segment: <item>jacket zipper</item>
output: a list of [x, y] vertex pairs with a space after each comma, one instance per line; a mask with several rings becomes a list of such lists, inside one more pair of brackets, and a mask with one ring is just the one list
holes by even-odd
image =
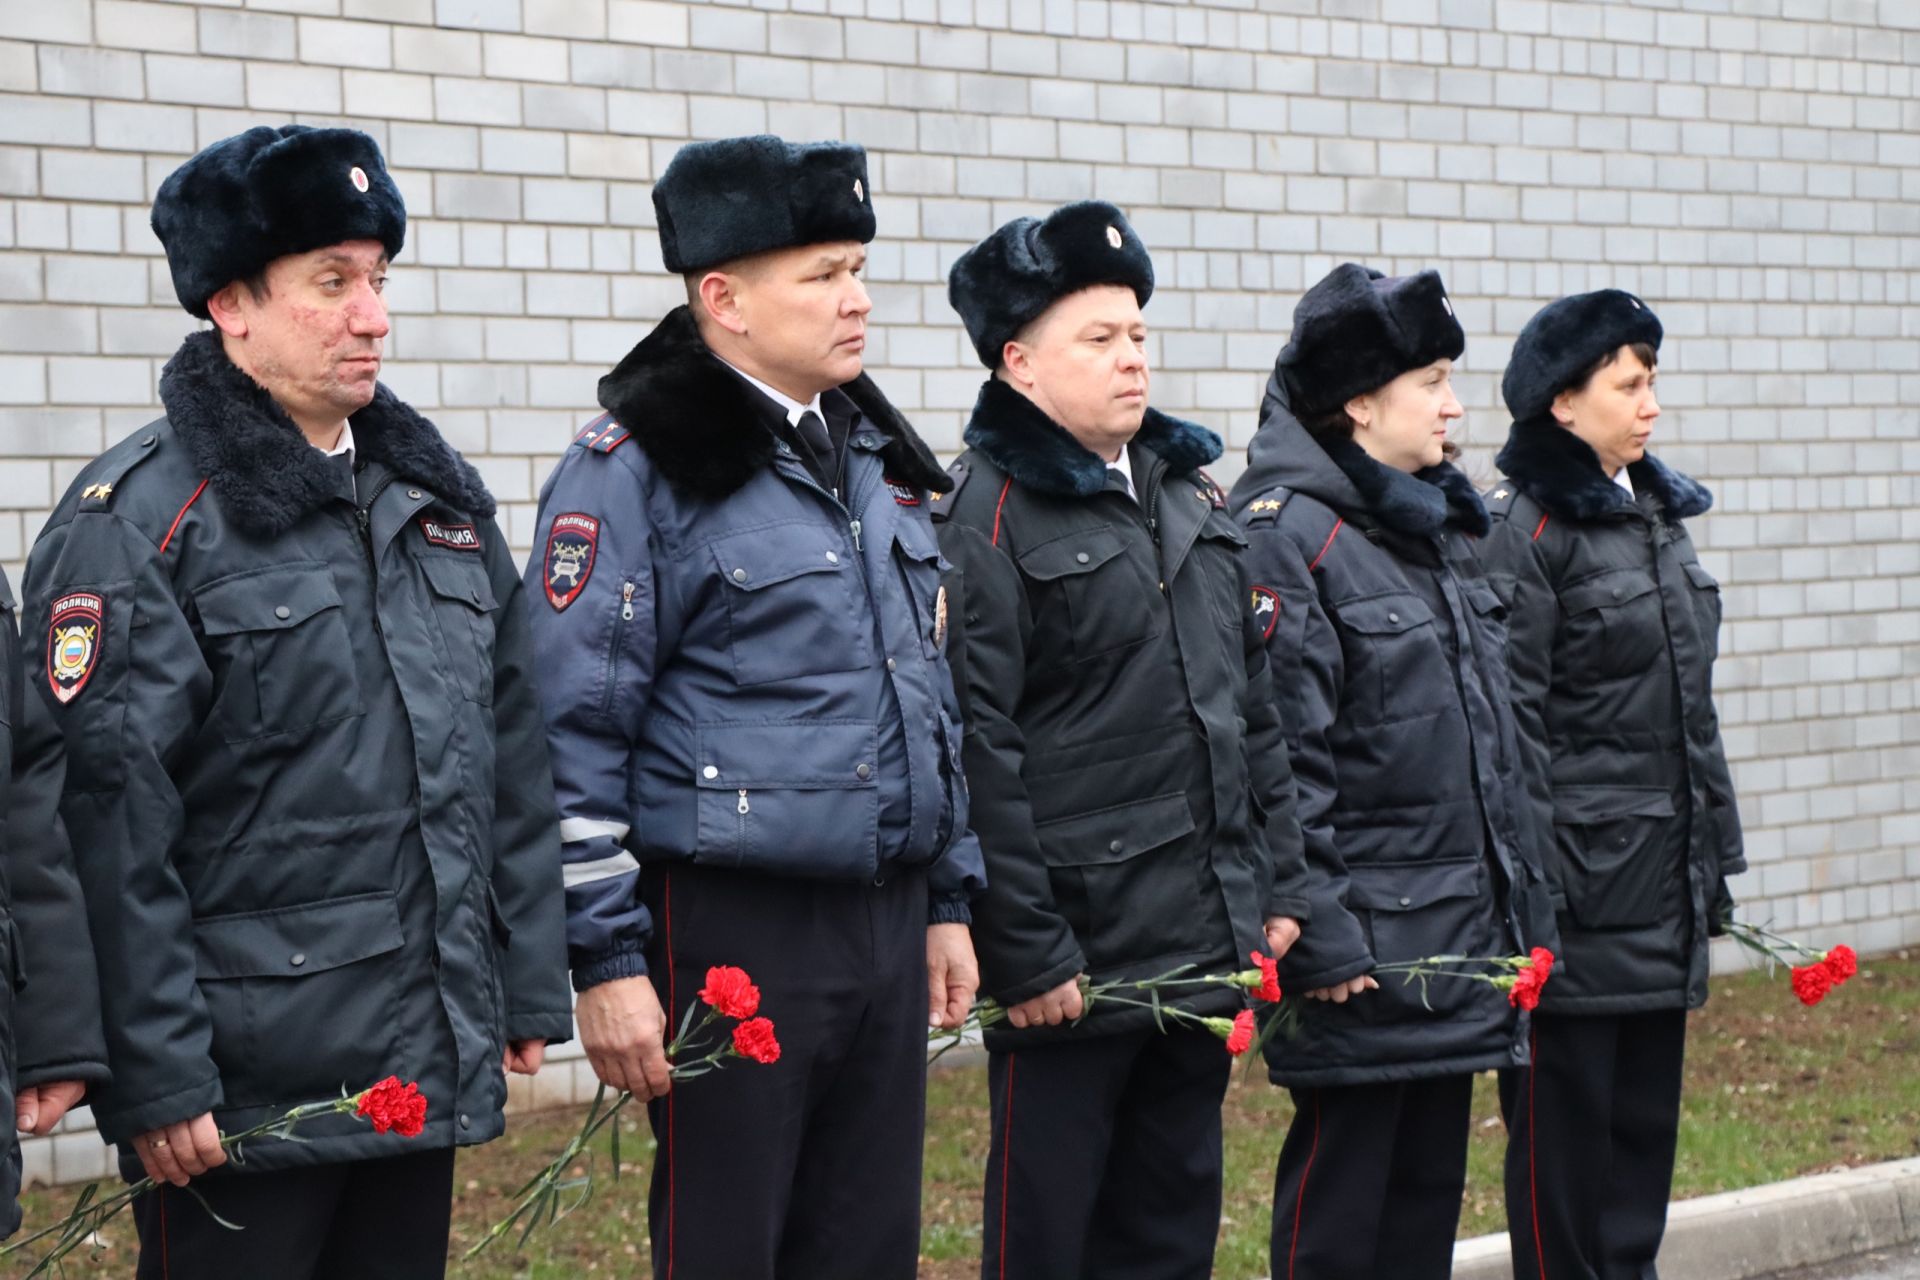
[[617, 658], [625, 623], [634, 618], [633, 599], [637, 585], [630, 579], [622, 581], [621, 598], [621, 609], [613, 628], [613, 632], [606, 659], [604, 686], [600, 710], [603, 715], [610, 711], [614, 693]]
[[376, 634], [385, 634], [379, 612], [377, 556], [374, 548], [371, 527], [371, 508], [395, 477], [389, 474], [377, 484], [365, 505], [356, 507], [356, 521], [361, 537], [373, 586], [373, 624]]

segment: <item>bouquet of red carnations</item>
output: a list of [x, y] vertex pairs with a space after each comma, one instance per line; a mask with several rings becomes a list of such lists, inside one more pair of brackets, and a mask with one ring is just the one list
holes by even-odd
[[1858, 972], [1858, 955], [1849, 945], [1839, 944], [1823, 951], [1790, 940], [1760, 927], [1737, 921], [1726, 921], [1723, 928], [1736, 942], [1764, 958], [1770, 973], [1777, 964], [1790, 969], [1793, 991], [1801, 1003], [1809, 1007], [1819, 1004], [1832, 991], [1846, 982]]

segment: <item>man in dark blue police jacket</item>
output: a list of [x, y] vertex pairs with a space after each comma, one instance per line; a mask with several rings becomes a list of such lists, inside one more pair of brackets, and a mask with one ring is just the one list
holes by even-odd
[[[163, 182], [152, 215], [182, 306], [215, 326], [188, 336], [159, 379], [165, 414], [82, 468], [33, 549], [25, 582], [28, 665], [60, 721], [69, 760], [60, 808], [73, 843], [98, 958], [111, 1084], [93, 1096], [94, 1115], [129, 1178], [143, 1171], [166, 1184], [136, 1201], [141, 1277], [241, 1280], [441, 1275], [447, 1248], [455, 1148], [501, 1134], [507, 1070], [532, 1074], [547, 1043], [569, 1035], [557, 831], [520, 580], [481, 479], [428, 422], [377, 382], [388, 322], [382, 288], [404, 238], [405, 210], [373, 139], [355, 130], [260, 126], [207, 147]], [[299, 1140], [248, 1144], [244, 1164], [225, 1161], [218, 1139], [310, 1102], [365, 1088], [390, 1074], [417, 1081], [429, 1104], [421, 1134], [379, 1133], [349, 1114], [302, 1124]]]
[[[950, 484], [914, 431], [861, 371], [870, 300], [859, 278], [875, 225], [863, 149], [758, 137], [689, 145], [678, 153], [653, 192], [666, 267], [685, 276], [689, 297], [598, 384], [603, 415], [587, 424], [544, 489], [529, 580], [561, 816], [572, 971], [583, 1043], [601, 1080], [646, 1098], [659, 1147], [649, 1206], [656, 1275], [683, 1280], [908, 1280], [917, 1270], [926, 1026], [959, 1024], [977, 986], [967, 903], [984, 884], [979, 849], [968, 829], [958, 710], [944, 653], [949, 623], [927, 498]], [[714, 964], [744, 966], [758, 982], [783, 1049], [775, 1065], [737, 1064], [670, 1092], [664, 1047]]]

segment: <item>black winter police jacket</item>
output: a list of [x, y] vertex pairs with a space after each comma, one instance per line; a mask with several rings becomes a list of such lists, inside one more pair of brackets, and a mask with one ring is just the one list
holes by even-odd
[[59, 1081], [79, 1081], [94, 1089], [107, 1081], [96, 969], [79, 885], [58, 804], [65, 765], [64, 750], [43, 693], [44, 674], [24, 671], [16, 622], [16, 601], [4, 574], [0, 572], [0, 1118], [6, 1118], [0, 1174], [0, 1238], [19, 1224], [20, 1148], [11, 1122], [17, 1089]]
[[519, 577], [479, 478], [426, 421], [384, 389], [352, 419], [359, 471], [317, 452], [265, 392], [228, 360], [213, 333], [188, 338], [160, 379], [166, 413], [82, 470], [32, 551], [24, 590], [31, 669], [47, 671], [69, 752], [62, 813], [72, 837], [98, 950], [111, 1082], [93, 1104], [102, 1135], [116, 1141], [211, 1110], [226, 1131], [394, 1074], [417, 1081], [430, 1102], [425, 1135], [409, 1141], [337, 1115], [303, 1126], [304, 1143], [262, 1143], [248, 1152], [247, 1170], [326, 1162], [483, 1141], [502, 1132], [503, 1041], [569, 1035], [558, 836]]
[[[1312, 922], [1282, 965], [1283, 986], [1308, 989], [1335, 984], [1387, 964], [1444, 955], [1505, 955], [1551, 943], [1551, 916], [1534, 857], [1508, 697], [1505, 609], [1481, 573], [1473, 542], [1488, 529], [1486, 511], [1464, 475], [1446, 463], [1412, 476], [1378, 464], [1349, 440], [1325, 446], [1295, 421], [1277, 377], [1231, 505], [1248, 530], [1256, 592], [1268, 593], [1276, 614], [1268, 642], [1290, 747], [1312, 877]], [[1299, 1034], [1268, 1041], [1270, 1075], [1288, 1086], [1342, 1085], [1455, 1074], [1525, 1062], [1527, 1019], [1489, 984], [1443, 977], [1423, 987], [1383, 974], [1380, 988], [1340, 1005], [1307, 1001]]]
[[[1083, 971], [1097, 981], [1155, 976], [1186, 964], [1210, 972], [1250, 968], [1249, 952], [1266, 952], [1262, 922], [1271, 914], [1305, 920], [1304, 870], [1293, 793], [1244, 560], [1245, 538], [1224, 511], [1220, 492], [1198, 468], [1221, 452], [1215, 434], [1150, 410], [1128, 453], [1138, 502], [1103, 461], [1003, 381], [988, 380], [981, 392], [954, 473], [961, 483], [932, 503], [950, 573], [951, 653], [966, 715], [965, 764], [989, 886], [974, 907], [974, 935], [985, 991], [1007, 1005], [1028, 999]], [[1098, 1003], [1079, 1027], [988, 1030], [993, 1047], [1151, 1026], [1152, 1011]], [[1197, 1010], [1228, 1013], [1242, 1002], [1234, 991], [1215, 989], [1184, 1003]]]
[[1497, 522], [1483, 549], [1490, 577], [1510, 607], [1515, 713], [1534, 806], [1568, 964], [1544, 992], [1543, 1008], [1554, 1012], [1608, 1014], [1698, 1006], [1708, 997], [1708, 937], [1731, 905], [1724, 878], [1745, 869], [1741, 827], [1711, 689], [1721, 611], [1719, 585], [1700, 563], [1682, 520], [1706, 512], [1712, 501], [1708, 491], [1649, 456], [1628, 468], [1634, 496], [1606, 476], [1591, 448], [1551, 420], [1516, 424], [1498, 462], [1508, 477], [1489, 503]]

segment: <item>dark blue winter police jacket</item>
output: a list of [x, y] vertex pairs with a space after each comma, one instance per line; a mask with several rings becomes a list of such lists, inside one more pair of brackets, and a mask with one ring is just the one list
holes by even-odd
[[932, 922], [963, 922], [984, 878], [978, 844], [968, 830], [958, 709], [944, 652], [947, 627], [939, 554], [925, 501], [951, 484], [906, 422], [864, 375], [822, 399], [826, 418], [846, 434], [843, 502], [815, 481], [784, 437], [782, 410], [706, 348], [690, 311], [677, 308], [599, 384], [604, 415], [583, 429], [544, 488], [528, 580], [561, 819], [571, 962], [576, 988], [643, 973], [651, 921], [637, 889], [641, 862], [670, 861], [796, 877], [856, 881], [929, 867]]

